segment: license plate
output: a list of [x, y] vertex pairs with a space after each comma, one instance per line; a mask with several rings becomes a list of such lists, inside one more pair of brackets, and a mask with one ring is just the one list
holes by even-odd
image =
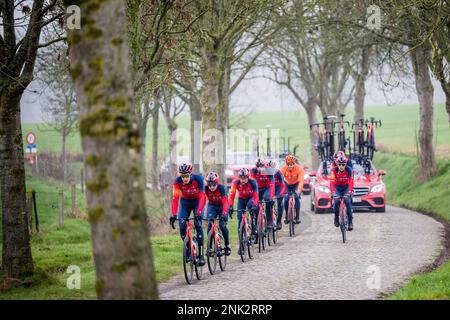
[[352, 200], [353, 203], [358, 203], [362, 202], [362, 199], [359, 197], [353, 197]]

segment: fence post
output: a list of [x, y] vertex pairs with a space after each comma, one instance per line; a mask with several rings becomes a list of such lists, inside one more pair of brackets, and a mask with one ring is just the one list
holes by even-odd
[[29, 224], [29, 232], [31, 235], [32, 231], [32, 223], [33, 225], [32, 217], [32, 196], [30, 191], [28, 191], [27, 194], [27, 204], [26, 202], [27, 217]]
[[32, 191], [32, 196], [33, 204], [35, 219], [35, 223], [36, 231], [39, 232], [39, 222], [37, 208], [36, 197], [36, 193], [33, 189]]
[[64, 201], [63, 192], [61, 189], [59, 192], [59, 197], [58, 218], [58, 223], [59, 227], [63, 227], [63, 219]]
[[74, 217], [75, 217], [76, 201], [76, 185], [74, 184], [72, 184], [71, 193], [71, 216]]
[[82, 167], [81, 170], [81, 177], [80, 177], [81, 193], [84, 193], [84, 171]]

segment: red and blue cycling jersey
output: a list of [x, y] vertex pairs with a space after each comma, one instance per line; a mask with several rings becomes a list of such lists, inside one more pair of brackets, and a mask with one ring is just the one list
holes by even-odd
[[273, 198], [275, 193], [274, 176], [273, 169], [269, 167], [266, 167], [260, 168], [255, 167], [251, 169], [250, 173], [250, 177], [256, 181], [259, 190], [267, 188], [270, 188], [270, 196], [271, 200]]
[[248, 181], [246, 184], [242, 184], [240, 180], [238, 179], [237, 179], [233, 181], [231, 188], [230, 198], [229, 205], [233, 207], [236, 191], [240, 192], [238, 197], [241, 199], [248, 199], [252, 197], [255, 204], [257, 204], [259, 200], [258, 189], [258, 187], [256, 181], [252, 179], [248, 179]]
[[201, 214], [205, 203], [205, 193], [204, 180], [202, 175], [196, 174], [192, 174], [189, 183], [184, 184], [180, 176], [176, 177], [173, 186], [172, 214], [176, 215], [178, 212], [179, 201], [180, 195], [182, 199], [189, 200], [194, 200], [198, 199], [199, 203], [198, 207], [197, 214]]
[[224, 213], [226, 212], [228, 208], [228, 204], [225, 187], [223, 184], [218, 184], [214, 192], [210, 190], [209, 186], [205, 187], [206, 194], [209, 204], [216, 206], [222, 206], [222, 212]]
[[284, 181], [283, 176], [280, 170], [278, 169], [277, 168], [274, 176], [275, 182], [274, 181], [275, 188], [277, 188], [281, 187], [281, 191], [280, 195], [282, 195], [285, 193], [286, 189], [286, 187]]
[[340, 171], [338, 167], [336, 167], [332, 168], [330, 178], [330, 185], [331, 193], [335, 195], [335, 188], [336, 186], [341, 187], [348, 186], [348, 193], [351, 193], [353, 190], [354, 179], [353, 178], [353, 170], [347, 165], [343, 171]]

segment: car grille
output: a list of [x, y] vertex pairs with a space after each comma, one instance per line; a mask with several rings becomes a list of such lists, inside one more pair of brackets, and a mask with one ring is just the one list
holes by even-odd
[[329, 202], [329, 200], [327, 199], [319, 199], [318, 204], [320, 206], [324, 206], [328, 204]]
[[369, 187], [354, 187], [353, 195], [355, 196], [359, 196], [366, 195], [369, 193]]

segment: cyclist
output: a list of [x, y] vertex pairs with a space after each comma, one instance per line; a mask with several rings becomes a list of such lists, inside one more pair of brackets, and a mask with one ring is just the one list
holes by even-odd
[[274, 176], [272, 168], [269, 167], [264, 159], [260, 157], [258, 157], [255, 162], [255, 167], [252, 168], [250, 172], [250, 177], [256, 181], [258, 187], [259, 199], [263, 199], [267, 202], [266, 207], [266, 218], [268, 228], [273, 228], [273, 222], [271, 211], [273, 203], [274, 203], [273, 198], [275, 193]]
[[268, 165], [274, 169], [275, 189], [275, 195], [277, 198], [278, 215], [277, 220], [276, 230], [280, 230], [282, 227], [281, 221], [283, 208], [283, 201], [282, 197], [284, 196], [286, 189], [286, 187], [283, 181], [283, 177], [280, 170], [277, 167], [277, 162], [274, 160], [269, 160]]
[[[336, 162], [335, 162], [339, 157], [343, 157], [346, 158], [345, 152], [341, 150], [339, 151], [337, 151], [333, 156], [333, 161], [330, 166], [330, 174], [336, 166]], [[353, 169], [353, 165], [352, 161], [349, 160], [347, 163], [348, 166]]]
[[252, 231], [255, 235], [256, 229], [255, 224], [257, 209], [256, 205], [257, 205], [259, 200], [258, 189], [257, 183], [252, 179], [249, 178], [250, 173], [247, 168], [241, 168], [238, 174], [240, 178], [235, 180], [232, 183], [230, 196], [229, 203], [229, 213], [230, 217], [232, 216], [235, 197], [237, 191], [239, 192], [238, 201], [237, 207], [238, 211], [237, 215], [238, 219], [238, 231], [239, 231], [242, 219], [242, 210], [247, 208], [251, 214], [251, 221]]
[[[192, 173], [193, 166], [189, 163], [182, 163], [178, 168], [178, 172], [179, 176], [176, 177], [173, 186], [172, 213], [170, 220], [171, 226], [175, 223], [177, 214], [179, 219], [188, 218], [192, 210], [194, 213], [194, 223], [197, 233], [197, 238], [200, 251], [199, 260], [199, 265], [203, 266], [205, 263], [203, 252], [203, 239], [204, 237], [202, 225], [202, 214], [205, 202], [205, 196], [204, 179], [202, 175]], [[179, 224], [181, 237], [184, 241], [186, 234], [186, 221], [180, 219]]]
[[[289, 196], [288, 192], [294, 192], [295, 206], [296, 213], [295, 218], [295, 224], [300, 224], [300, 193], [302, 192], [303, 186], [304, 172], [302, 166], [296, 163], [296, 158], [292, 155], [287, 155], [285, 158], [285, 164], [280, 170], [283, 177], [283, 180], [286, 188], [286, 192], [284, 198], [284, 207], [286, 215], [284, 222], [286, 224], [288, 223], [287, 218], [288, 212]], [[281, 219], [281, 213], [278, 218]]]
[[348, 229], [349, 231], [353, 230], [352, 215], [352, 208], [351, 201], [350, 197], [353, 191], [353, 172], [352, 168], [348, 164], [348, 159], [344, 156], [339, 156], [335, 161], [336, 165], [331, 172], [330, 179], [330, 185], [331, 193], [333, 197], [334, 201], [334, 211], [335, 215], [334, 220], [335, 227], [339, 227], [339, 209], [340, 203], [337, 199], [337, 197], [344, 196], [344, 201], [347, 209], [348, 223], [349, 221]]
[[229, 241], [229, 233], [226, 224], [228, 221], [227, 209], [228, 207], [228, 200], [226, 194], [226, 190], [224, 185], [218, 182], [219, 177], [217, 173], [211, 171], [206, 178], [206, 186], [205, 188], [206, 196], [208, 200], [207, 213], [208, 224], [207, 229], [207, 235], [211, 229], [212, 223], [208, 219], [213, 219], [220, 216], [219, 225], [225, 240], [225, 255], [230, 255], [231, 251]]

